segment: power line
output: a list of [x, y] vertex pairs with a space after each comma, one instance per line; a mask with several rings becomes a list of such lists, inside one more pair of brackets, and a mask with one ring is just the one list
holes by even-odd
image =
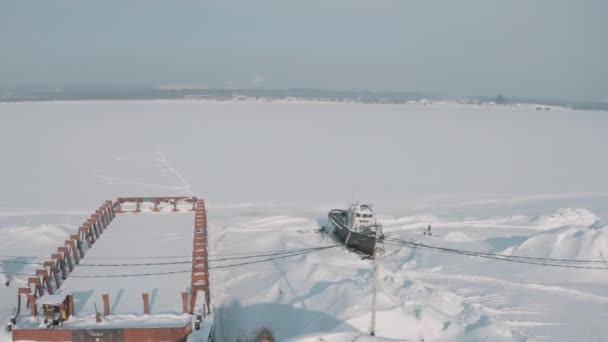
[[165, 275], [184, 273], [189, 273], [193, 270], [184, 270], [182, 271], [178, 271], [156, 272], [149, 273], [127, 274], [104, 275], [71, 275], [67, 278], [118, 278], [139, 277]]
[[[186, 255], [182, 256], [155, 256], [115, 257], [87, 257], [85, 256], [87, 260], [126, 260], [149, 259], [177, 259], [181, 258], [186, 259], [190, 259], [193, 257], [190, 255]], [[245, 255], [263, 253], [270, 253], [290, 251], [295, 251], [306, 250], [309, 248], [301, 248], [299, 249], [268, 250], [266, 250], [243, 252], [226, 253], [210, 254], [210, 256], [220, 256], [241, 255]], [[35, 259], [49, 259], [49, 256], [37, 256], [15, 255], [0, 255], [0, 258], [12, 258]], [[22, 261], [4, 260], [0, 260], [0, 262], [23, 263], [27, 263], [29, 262]]]
[[[317, 252], [327, 249], [334, 248], [343, 245], [333, 245], [329, 246], [312, 248], [306, 250], [286, 253], [283, 255], [276, 256], [269, 258], [233, 264], [216, 266], [209, 267], [209, 269], [218, 269], [242, 266], [247, 265], [266, 262], [301, 255]], [[132, 274], [95, 275], [70, 275], [69, 278], [116, 278], [139, 277], [176, 274], [192, 272], [191, 268], [190, 270], [184, 270], [161, 272], [140, 273]], [[31, 276], [30, 274], [17, 273], [11, 272], [0, 272], [1, 274]]]
[[255, 258], [267, 256], [271, 256], [287, 254], [301, 252], [304, 254], [311, 252], [318, 251], [335, 247], [342, 246], [341, 244], [332, 245], [321, 247], [317, 247], [300, 249], [286, 250], [282, 252], [279, 252], [262, 254], [246, 256], [228, 258], [214, 259], [210, 259], [209, 262], [213, 262], [233, 260], [239, 260]]
[[[266, 262], [301, 255], [317, 252], [323, 250], [337, 247], [342, 245], [333, 245], [331, 246], [314, 248], [310, 250], [298, 252], [293, 252], [287, 255], [276, 256], [271, 258], [240, 263], [234, 264], [215, 266], [209, 267], [209, 269], [217, 269], [234, 267], [247, 265]], [[68, 277], [75, 278], [115, 278], [138, 277], [149, 276], [164, 275], [184, 273], [189, 273], [193, 270], [184, 270], [182, 271], [176, 271], [160, 272], [150, 273], [128, 274], [104, 275], [72, 275]]]
[[32, 275], [33, 274], [20, 273], [12, 272], [0, 271], [0, 274], [11, 275], [22, 276], [26, 276], [31, 277]]
[[[388, 239], [387, 243], [396, 243], [403, 246], [414, 249], [418, 248], [442, 252], [456, 254], [471, 256], [501, 261], [533, 265], [553, 267], [580, 269], [585, 269], [608, 270], [604, 267], [588, 266], [583, 266], [568, 264], [563, 264], [546, 262], [536, 261], [530, 261], [523, 259], [513, 259], [503, 255], [497, 254], [474, 252], [470, 251], [453, 249], [438, 247], [399, 240]], [[543, 258], [537, 258], [541, 260]]]
[[[456, 254], [479, 257], [488, 259], [526, 264], [545, 266], [582, 269], [607, 269], [604, 267], [582, 266], [573, 264], [603, 263], [603, 261], [597, 260], [562, 259], [533, 257], [490, 253], [434, 246], [416, 242], [386, 237], [385, 241], [390, 243], [392, 242], [412, 248], [418, 248]], [[332, 246], [269, 251], [267, 253], [259, 251], [255, 252], [228, 253], [224, 255], [243, 255], [233, 257], [213, 259], [208, 259], [209, 262], [255, 259], [268, 256], [272, 257], [277, 256], [282, 256], [289, 257], [295, 255], [303, 254], [341, 245], [334, 245]], [[186, 261], [159, 262], [147, 263], [131, 263], [109, 264], [79, 264], [80, 267], [120, 267], [143, 266], [157, 266], [170, 265], [191, 264], [191, 260]], [[0, 263], [9, 263], [39, 265], [45, 264], [31, 261], [11, 260], [0, 260]], [[234, 266], [244, 265], [271, 260], [275, 258], [260, 260], [236, 264]], [[87, 260], [100, 259], [121, 259], [117, 257], [115, 258], [87, 258]], [[216, 268], [232, 267], [232, 265], [227, 265], [223, 266], [211, 267]], [[171, 257], [146, 257], [144, 258], [173, 258]], [[128, 257], [124, 259], [135, 259], [144, 257], [137, 257], [131, 258]], [[7, 274], [11, 272], [1, 272]], [[141, 275], [150, 275], [147, 273]], [[223, 254], [215, 254], [218, 256]]]
[[564, 259], [548, 258], [534, 257], [514, 255], [499, 254], [474, 251], [466, 250], [462, 250], [442, 247], [432, 246], [420, 243], [415, 242], [410, 240], [404, 240], [392, 238], [384, 238], [387, 240], [391, 240], [397, 242], [402, 242], [410, 244], [417, 246], [424, 247], [435, 248], [444, 250], [457, 251], [476, 254], [481, 254], [491, 256], [501, 257], [515, 259], [522, 259], [535, 260], [555, 262], [578, 263], [604, 263], [604, 260], [595, 260], [573, 259]]
[[[88, 260], [104, 260], [109, 259], [107, 260], [117, 259], [115, 260], [124, 259], [164, 259], [191, 258], [191, 255], [184, 256], [149, 256], [127, 257], [87, 257]], [[35, 259], [48, 259], [50, 256], [35, 256], [13, 255], [0, 255], [0, 258], [12, 258]]]
[[[281, 252], [269, 253], [262, 253], [254, 255], [227, 258], [211, 259], [206, 260], [209, 262], [215, 262], [235, 260], [252, 259], [268, 256], [273, 256], [289, 254], [301, 252], [311, 252], [324, 249], [328, 247], [315, 247], [313, 248], [296, 249], [290, 250], [285, 250]], [[166, 265], [187, 264], [191, 264], [191, 261], [185, 261], [183, 262], [175, 262], [153, 263], [136, 263], [114, 264], [80, 264], [77, 266], [92, 267], [114, 267], [137, 266], [149, 266]]]
[[293, 254], [271, 258], [254, 261], [246, 262], [243, 263], [226, 265], [211, 267], [208, 269], [217, 269], [233, 267], [246, 265], [264, 262], [280, 259], [286, 258], [288, 257], [307, 254], [337, 247], [341, 246], [343, 245], [330, 245], [332, 246], [322, 247], [318, 248], [314, 250], [301, 252]]
[[[323, 247], [315, 247], [311, 248], [306, 248], [285, 250], [272, 253], [261, 253], [244, 256], [236, 257], [212, 259], [208, 259], [208, 262], [214, 262], [234, 260], [239, 260], [257, 258], [267, 256], [272, 256], [304, 251], [313, 251], [325, 248]], [[165, 262], [143, 263], [131, 263], [109, 264], [90, 264], [82, 263], [76, 265], [80, 267], [116, 267], [139, 266], [157, 266], [168, 265], [191, 264], [193, 261], [175, 261], [173, 262]], [[45, 265], [42, 263], [14, 260], [0, 260], [1, 263], [29, 264], [34, 265]]]
[[0, 260], [0, 263], [20, 264], [33, 265], [44, 265], [44, 263], [35, 262], [31, 262], [15, 260]]
[[604, 263], [604, 260], [596, 260], [574, 259], [564, 259], [548, 258], [532, 257], [520, 255], [514, 255], [491, 253], [477, 252], [475, 251], [461, 250], [449, 248], [432, 246], [426, 245], [421, 243], [417, 243], [412, 241], [407, 242], [413, 244], [420, 246], [438, 248], [448, 250], [454, 250], [469, 253], [481, 254], [486, 255], [506, 258], [513, 259], [518, 259], [533, 260], [554, 262], [569, 263]]

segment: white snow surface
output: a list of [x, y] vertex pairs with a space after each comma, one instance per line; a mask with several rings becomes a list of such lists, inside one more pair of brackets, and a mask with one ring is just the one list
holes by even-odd
[[[149, 293], [150, 314], [182, 314], [181, 292], [189, 289], [191, 264], [192, 240], [194, 228], [194, 213], [185, 211], [177, 212], [163, 212], [157, 213], [144, 211], [140, 213], [119, 213], [93, 246], [87, 251], [86, 255], [62, 285], [57, 294], [73, 294], [75, 303], [75, 315], [95, 315], [94, 302], [101, 313], [103, 309], [102, 294], [106, 292], [109, 296], [111, 313], [116, 315], [133, 314], [143, 314], [143, 305], [142, 292]], [[86, 265], [109, 265], [157, 263], [184, 262], [183, 264], [117, 267], [91, 266]], [[187, 271], [183, 273], [126, 278], [110, 278], [116, 275], [134, 275], [148, 273], [176, 272], [174, 271]], [[132, 259], [151, 255], [157, 256], [157, 259]], [[104, 276], [109, 278], [78, 278], [88, 276]], [[176, 256], [186, 256], [183, 258], [172, 258]], [[161, 257], [171, 257], [166, 260]]]
[[[67, 329], [80, 328], [100, 328], [134, 326], [184, 326], [191, 318], [182, 314], [182, 301], [181, 292], [189, 290], [193, 231], [194, 227], [194, 212], [185, 210], [172, 213], [169, 208], [161, 208], [161, 212], [152, 212], [150, 207], [139, 213], [119, 213], [91, 248], [85, 251], [85, 256], [54, 295], [46, 294], [39, 299], [39, 304], [50, 302], [57, 302], [56, 298], [64, 298], [68, 293], [74, 296], [74, 316], [63, 326]], [[103, 312], [102, 294], [109, 294], [110, 306], [110, 315], [99, 325], [95, 320], [95, 310]], [[143, 300], [142, 295], [145, 291], [149, 295], [150, 317], [143, 317]], [[116, 266], [113, 265], [157, 263], [181, 262], [181, 264], [158, 265]], [[20, 326], [42, 326], [40, 322], [33, 320], [24, 320]], [[156, 272], [156, 275], [141, 277], [112, 277], [118, 275], [127, 275], [132, 276]], [[185, 272], [169, 274], [162, 274], [163, 272]], [[156, 258], [140, 258], [152, 255]]]
[[[213, 258], [225, 258], [242, 253], [333, 245], [335, 241], [319, 231], [330, 209], [347, 206], [353, 180], [357, 181], [356, 198], [373, 203], [388, 236], [422, 242], [430, 245], [495, 253], [557, 258], [599, 259], [608, 252], [608, 183], [604, 133], [608, 127], [607, 113], [579, 112], [561, 108], [539, 113], [533, 107], [469, 106], [452, 104], [396, 105], [176, 101], [72, 102], [0, 104], [0, 143], [5, 148], [0, 176], [0, 259], [26, 262], [32, 256], [49, 256], [102, 201], [120, 196], [195, 195], [207, 200], [210, 250]], [[371, 298], [372, 261], [341, 248], [243, 266], [211, 270], [212, 299], [218, 331], [226, 342], [250, 335], [261, 326], [269, 326], [280, 341], [539, 341], [602, 341], [608, 330], [604, 323], [608, 318], [608, 271], [551, 268], [426, 251], [387, 243], [380, 262], [376, 338], [368, 335]], [[117, 255], [182, 255], [181, 242], [191, 248], [192, 225], [184, 223], [185, 228], [152, 227], [149, 239], [162, 238], [164, 249], [140, 244], [111, 249]], [[16, 289], [27, 281], [25, 276], [9, 276], [11, 286], [0, 288], [0, 322], [5, 322], [16, 303]], [[180, 318], [181, 298], [168, 302], [160, 288], [152, 310], [167, 317], [147, 324], [164, 324]], [[131, 320], [131, 296], [134, 310], [140, 308], [142, 290], [154, 291], [152, 277], [145, 289], [127, 283], [121, 319]], [[0, 271], [33, 275], [36, 265], [0, 262]], [[105, 234], [123, 233], [119, 217], [90, 252], [104, 247]], [[172, 220], [192, 219], [187, 214], [145, 213], [144, 218], [156, 215]], [[212, 262], [211, 267], [240, 263], [243, 259]], [[85, 323], [91, 308], [88, 300], [81, 310]], [[163, 280], [171, 288], [181, 275]], [[117, 268], [110, 271], [133, 273], [140, 270]], [[421, 234], [431, 224], [433, 236]], [[127, 214], [122, 220], [137, 219], [136, 214]], [[10, 335], [0, 334], [0, 340], [10, 340]]]

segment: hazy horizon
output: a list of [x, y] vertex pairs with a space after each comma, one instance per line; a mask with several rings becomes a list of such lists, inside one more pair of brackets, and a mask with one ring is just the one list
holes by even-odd
[[336, 90], [357, 89], [466, 96], [492, 96], [500, 93], [506, 96], [594, 101], [608, 101], [608, 48], [604, 41], [608, 25], [603, 14], [608, 12], [608, 3], [599, 0], [571, 1], [497, 1], [471, 0], [457, 3], [446, 1], [384, 1], [380, 2], [348, 1], [292, 3], [268, 0], [253, 3], [190, 1], [177, 3], [158, 1], [83, 3], [78, 1], [46, 2], [25, 0], [1, 2], [0, 7], [0, 86], [137, 86], [192, 85], [216, 88], [306, 88]]

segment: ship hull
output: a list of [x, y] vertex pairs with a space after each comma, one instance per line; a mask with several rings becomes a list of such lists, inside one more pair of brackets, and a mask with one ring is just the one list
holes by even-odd
[[373, 255], [376, 241], [375, 235], [364, 234], [350, 230], [346, 225], [346, 220], [345, 220], [347, 211], [345, 210], [333, 209], [328, 216], [329, 226], [326, 230], [331, 233], [332, 232], [341, 241], [345, 244], [345, 246], [353, 248], [367, 255]]

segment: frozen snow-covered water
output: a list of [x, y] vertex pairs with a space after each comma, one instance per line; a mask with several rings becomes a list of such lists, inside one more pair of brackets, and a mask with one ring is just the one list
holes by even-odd
[[[88, 276], [109, 276], [126, 274], [133, 275], [145, 273], [158, 273], [188, 271], [191, 267], [189, 255], [191, 251], [194, 217], [193, 212], [163, 212], [159, 213], [144, 212], [136, 214], [130, 213], [118, 214], [96, 243], [88, 250], [86, 256], [70, 275], [76, 277], [68, 277], [57, 293], [65, 295], [70, 293], [74, 294], [75, 316], [94, 315], [94, 302], [101, 308], [103, 292], [109, 294], [111, 314], [143, 314], [142, 292], [150, 293], [150, 314], [182, 314], [181, 292], [188, 289], [190, 281], [190, 273], [180, 273], [136, 279], [122, 278], [84, 278]], [[108, 264], [161, 263], [163, 262], [182, 262], [183, 264], [118, 267], [93, 266]], [[132, 259], [152, 255], [161, 258], [165, 256], [172, 258], [168, 261], [161, 259]], [[186, 256], [175, 260], [175, 256]]]
[[341, 201], [350, 197], [352, 181], [357, 181], [357, 196], [373, 201], [436, 198], [456, 195], [471, 200], [509, 196], [569, 195], [573, 193], [608, 192], [605, 131], [608, 121], [607, 113], [576, 111], [560, 108], [539, 112], [534, 107], [472, 106], [453, 104], [411, 105], [379, 105], [324, 103], [283, 103], [172, 101], [91, 101], [87, 102], [0, 103], [0, 143], [3, 148], [0, 207], [29, 209], [55, 206], [77, 210], [86, 205], [96, 205], [100, 199], [135, 193], [197, 192], [213, 202], [308, 201]]
[[[329, 209], [344, 206], [350, 198], [353, 179], [357, 181], [356, 198], [374, 203], [388, 235], [451, 248], [542, 256], [598, 259], [605, 248], [608, 186], [604, 133], [608, 127], [608, 115], [600, 112], [581, 112], [558, 108], [537, 113], [533, 107], [469, 106], [453, 104], [397, 105], [175, 101], [73, 102], [0, 104], [0, 142], [3, 147], [0, 181], [0, 255], [14, 257], [49, 255], [103, 200], [120, 196], [185, 194], [204, 197], [209, 211], [211, 252], [218, 255], [237, 252], [299, 248], [333, 244], [332, 240], [317, 231]], [[567, 270], [516, 264], [417, 250], [388, 244], [382, 261], [377, 332], [380, 340], [445, 341], [595, 341], [605, 334], [608, 274], [602, 270]], [[224, 335], [229, 338], [248, 334], [263, 325], [271, 326], [281, 340], [336, 341], [363, 340], [369, 326], [371, 262], [340, 248], [266, 263], [212, 271], [213, 298]], [[0, 321], [5, 322], [16, 301], [16, 288], [25, 282], [25, 277], [12, 277], [10, 286], [0, 288]], [[33, 273], [32, 265], [0, 263], [3, 271]], [[423, 237], [421, 229], [431, 223], [434, 236]]]

